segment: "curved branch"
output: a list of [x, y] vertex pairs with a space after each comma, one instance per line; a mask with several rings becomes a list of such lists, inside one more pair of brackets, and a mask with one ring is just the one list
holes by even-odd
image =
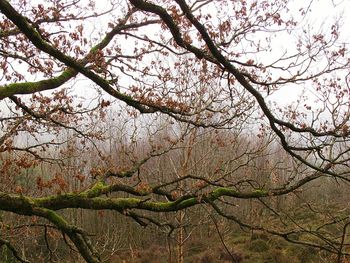
[[19, 251], [7, 240], [0, 238], [0, 248], [4, 245], [10, 250], [15, 258], [20, 262], [25, 263], [29, 263], [29, 261], [28, 261], [21, 256], [20, 255]]

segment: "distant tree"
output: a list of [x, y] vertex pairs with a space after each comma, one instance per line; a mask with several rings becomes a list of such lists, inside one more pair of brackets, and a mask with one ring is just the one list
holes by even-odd
[[[102, 262], [96, 238], [82, 227], [92, 216], [79, 210], [113, 211], [144, 226], [153, 225], [171, 230], [178, 228], [183, 243], [186, 212], [201, 208], [247, 229], [281, 237], [288, 241], [328, 252], [340, 262], [349, 255], [348, 214], [348, 198], [344, 195], [349, 189], [350, 90], [349, 83], [350, 55], [341, 17], [314, 25], [314, 0], [302, 3], [285, 0], [258, 1], [200, 0], [167, 0], [161, 1], [125, 0], [88, 1], [50, 0], [42, 1], [20, 0], [12, 1], [0, 0], [0, 72], [1, 126], [0, 149], [1, 173], [0, 210], [8, 215], [1, 217], [0, 245], [21, 262], [28, 262], [27, 257], [12, 240], [11, 233], [18, 231], [27, 236], [42, 234], [51, 259], [60, 253], [50, 247], [50, 240], [62, 232], [62, 240], [88, 262]], [[295, 201], [304, 204], [307, 210], [306, 221], [292, 209]], [[317, 186], [326, 182], [338, 183], [338, 191], [326, 194], [327, 189]], [[16, 224], [8, 212], [23, 216]], [[96, 220], [95, 231], [104, 231]]]

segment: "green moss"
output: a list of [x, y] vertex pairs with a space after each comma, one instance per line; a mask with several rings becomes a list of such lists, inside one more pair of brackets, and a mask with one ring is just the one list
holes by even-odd
[[73, 77], [77, 74], [77, 72], [71, 69], [67, 69], [60, 75], [56, 77], [50, 79], [33, 82], [14, 83], [7, 85], [3, 86], [0, 90], [0, 98], [3, 98], [8, 97], [15, 94], [29, 94], [40, 91], [52, 89], [56, 88], [60, 86]]
[[265, 196], [269, 193], [265, 190], [261, 189], [257, 189], [252, 192], [254, 194], [254, 198], [255, 197]]
[[81, 196], [88, 197], [95, 197], [101, 195], [101, 194], [106, 188], [106, 184], [104, 182], [100, 181], [99, 181], [90, 189], [80, 194]]
[[35, 205], [40, 206], [44, 206], [49, 203], [54, 202], [65, 200], [72, 200], [77, 197], [77, 194], [72, 193], [68, 193], [66, 194], [58, 195], [54, 195], [48, 196], [32, 199], [35, 204]]
[[44, 217], [48, 219], [48, 220], [54, 224], [60, 229], [67, 229], [68, 223], [60, 216], [55, 212], [51, 210], [43, 208], [42, 207], [41, 212], [42, 212]]
[[113, 201], [113, 205], [120, 207], [120, 209], [124, 210], [125, 209], [134, 208], [138, 207], [142, 200], [135, 198], [119, 198], [115, 200], [111, 200]]
[[172, 204], [175, 207], [173, 208], [181, 209], [189, 207], [194, 205], [200, 202], [196, 199], [198, 198], [192, 197], [194, 198], [190, 198], [183, 201], [178, 204], [176, 204], [176, 202]]
[[232, 191], [233, 190], [226, 188], [220, 187], [216, 189], [212, 192], [210, 197], [214, 200], [220, 197], [220, 196], [227, 195], [229, 192], [231, 195]]

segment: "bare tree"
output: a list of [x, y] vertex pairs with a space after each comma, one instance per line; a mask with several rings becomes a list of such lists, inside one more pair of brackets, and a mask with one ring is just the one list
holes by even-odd
[[[0, 38], [1, 104], [1, 174], [0, 210], [36, 220], [22, 224], [28, 229], [42, 233], [50, 258], [57, 254], [48, 237], [59, 234], [72, 252], [72, 258], [77, 258], [76, 251], [88, 262], [101, 262], [102, 258], [92, 234], [80, 227], [85, 217], [90, 219], [86, 210], [113, 211], [133, 220], [142, 226], [153, 225], [172, 231], [178, 227], [182, 244], [185, 210], [204, 208], [245, 229], [262, 232], [283, 238], [287, 241], [327, 251], [341, 262], [349, 253], [347, 204], [346, 198], [337, 204], [338, 214], [317, 210], [312, 189], [325, 182], [337, 182], [345, 193], [349, 183], [349, 61], [348, 44], [344, 41], [340, 18], [315, 31], [309, 24], [313, 0], [295, 9], [295, 3], [285, 0], [263, 1], [188, 1], [184, 0], [148, 1], [141, 0], [105, 1], [103, 8], [100, 3], [73, 1], [47, 1], [40, 3], [22, 0], [11, 2], [1, 0]], [[289, 209], [295, 200], [305, 204], [312, 213], [320, 215], [310, 227], [299, 221]], [[8, 238], [12, 234], [1, 231], [0, 246], [6, 246], [20, 262], [27, 262], [26, 256]], [[290, 94], [291, 89], [304, 90], [296, 100], [278, 103], [283, 94]], [[175, 170], [170, 165], [179, 152], [184, 153]], [[7, 229], [25, 229], [7, 222]], [[174, 221], [171, 215], [178, 211], [180, 220]], [[272, 217], [278, 219], [274, 225], [268, 224]], [[338, 231], [329, 231], [328, 226], [335, 226]], [[179, 248], [180, 262], [183, 251]]]

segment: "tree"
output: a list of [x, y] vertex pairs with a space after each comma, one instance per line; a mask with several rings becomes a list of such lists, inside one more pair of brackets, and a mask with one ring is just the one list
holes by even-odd
[[[303, 6], [285, 0], [263, 1], [188, 1], [184, 0], [150, 1], [139, 0], [119, 1], [104, 1], [104, 8], [93, 2], [47, 0], [40, 3], [23, 0], [10, 2], [1, 0], [0, 38], [0, 59], [2, 75], [0, 89], [2, 134], [0, 139], [1, 151], [1, 177], [0, 210], [31, 218], [25, 226], [31, 229], [44, 228], [46, 246], [49, 247], [48, 232], [62, 233], [66, 243], [74, 247], [87, 262], [101, 262], [101, 257], [89, 233], [77, 225], [89, 214], [77, 214], [78, 209], [117, 212], [143, 226], [151, 224], [172, 230], [184, 227], [164, 214], [190, 209], [203, 208], [252, 231], [259, 231], [280, 237], [288, 241], [329, 252], [340, 262], [349, 255], [348, 219], [345, 194], [349, 180], [349, 67], [350, 59], [341, 24], [341, 18], [325, 22], [316, 30], [311, 27], [313, 0]], [[0, 238], [0, 245], [8, 248], [19, 261], [27, 262], [26, 257], [5, 237], [18, 226], [4, 219]], [[311, 226], [297, 219], [290, 209], [294, 196], [307, 206], [308, 212], [317, 215]], [[314, 190], [319, 182], [326, 188], [333, 182], [339, 183], [339, 192], [327, 196], [328, 208], [318, 210], [319, 198], [326, 198], [321, 190]], [[280, 102], [291, 89], [300, 93], [295, 100]], [[272, 217], [279, 223], [269, 224]], [[182, 161], [180, 152], [186, 155]], [[251, 211], [246, 210], [250, 202]]]

